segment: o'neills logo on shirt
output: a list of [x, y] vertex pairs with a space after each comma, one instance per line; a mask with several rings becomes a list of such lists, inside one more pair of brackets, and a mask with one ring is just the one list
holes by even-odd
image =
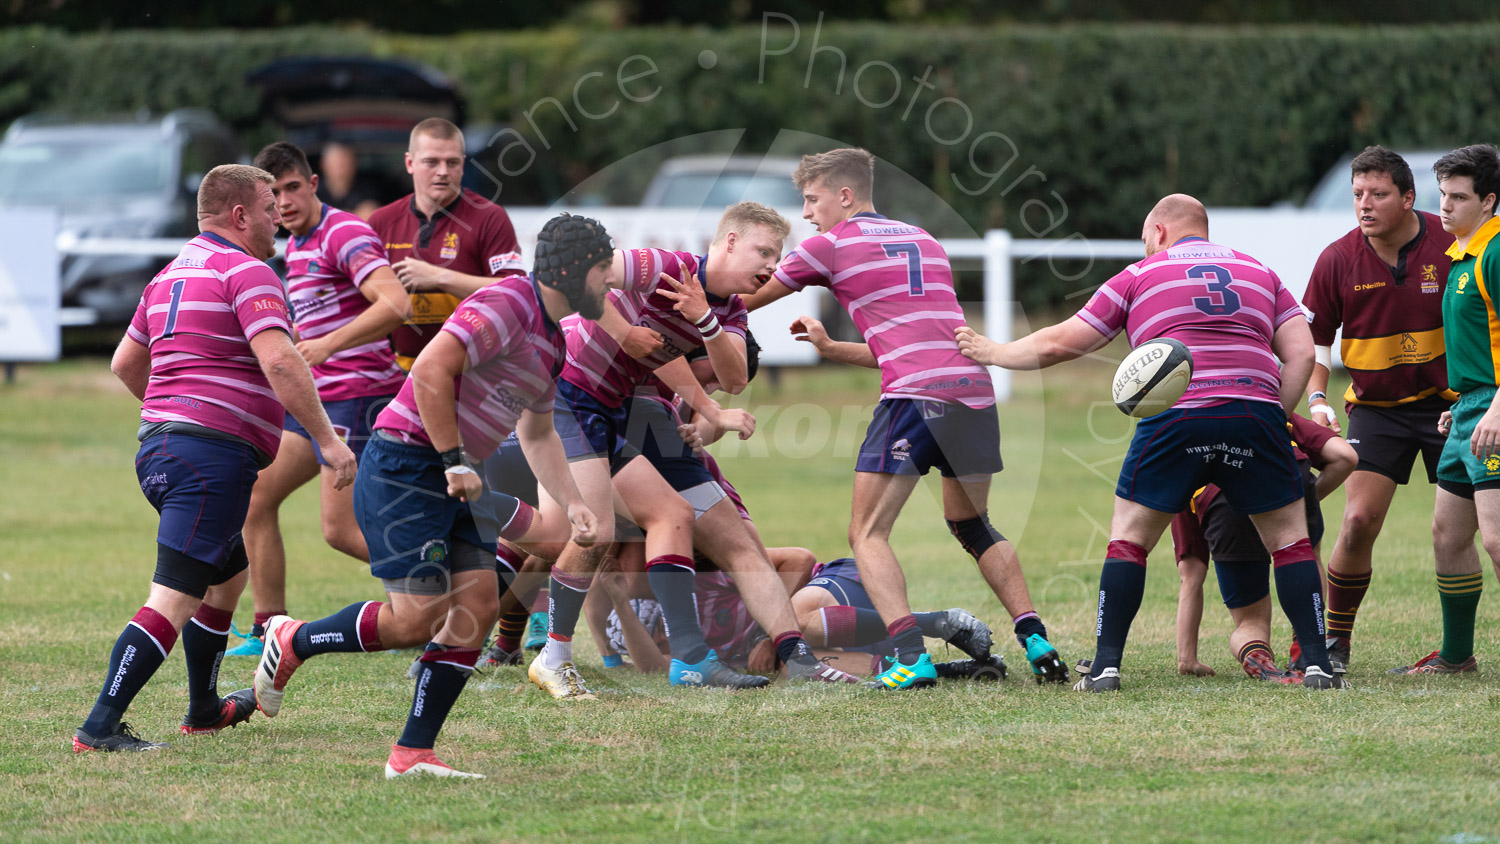
[[1359, 284], [1354, 285], [1354, 291], [1366, 291], [1385, 287], [1387, 282], [1381, 281]]

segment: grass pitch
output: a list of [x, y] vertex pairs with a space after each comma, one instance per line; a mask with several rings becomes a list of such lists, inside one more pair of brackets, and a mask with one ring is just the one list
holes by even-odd
[[[1172, 640], [1177, 581], [1168, 543], [1153, 552], [1146, 597], [1127, 652], [1123, 695], [1089, 696], [1032, 685], [1002, 609], [944, 528], [934, 486], [920, 486], [894, 535], [916, 608], [968, 607], [992, 625], [1013, 674], [1005, 684], [955, 684], [903, 696], [778, 685], [758, 694], [670, 689], [664, 679], [606, 669], [581, 636], [580, 665], [601, 701], [563, 707], [526, 686], [522, 668], [497, 669], [470, 681], [438, 743], [444, 759], [490, 776], [482, 782], [384, 781], [381, 767], [409, 706], [408, 653], [321, 656], [296, 675], [282, 713], [206, 739], [174, 736], [186, 704], [185, 667], [175, 651], [126, 716], [147, 737], [174, 741], [164, 754], [73, 757], [69, 737], [94, 701], [115, 636], [144, 598], [153, 562], [154, 514], [134, 486], [136, 405], [96, 359], [21, 370], [18, 385], [0, 389], [0, 814], [4, 840], [326, 840], [591, 838], [629, 840], [1378, 840], [1472, 842], [1500, 840], [1500, 688], [1489, 675], [1411, 680], [1382, 673], [1437, 647], [1439, 625], [1429, 543], [1432, 489], [1423, 484], [1401, 490], [1376, 551], [1376, 576], [1358, 623], [1349, 693], [1315, 693], [1252, 683], [1227, 652], [1228, 619], [1209, 584], [1200, 656], [1220, 673], [1204, 679], [1177, 676]], [[1107, 403], [1108, 363], [1084, 362], [1017, 378], [1016, 400], [1000, 409], [1007, 467], [990, 499], [993, 523], [1017, 543], [1037, 606], [1068, 663], [1091, 653], [1093, 610], [1115, 479], [1132, 424]], [[764, 377], [739, 401], [761, 417], [756, 439], [715, 448], [770, 544], [807, 545], [825, 559], [844, 555], [851, 466], [878, 383], [873, 372], [828, 368], [787, 374], [776, 389]], [[325, 547], [318, 532], [315, 490], [305, 488], [284, 508], [292, 613], [307, 619], [381, 593], [363, 568]], [[1482, 672], [1500, 664], [1494, 597], [1481, 604], [1477, 646]], [[227, 659], [221, 690], [248, 685], [253, 661]], [[1325, 503], [1330, 550], [1343, 503], [1338, 494]], [[1290, 628], [1278, 617], [1274, 645], [1284, 661]], [[236, 620], [249, 624], [248, 594]]]

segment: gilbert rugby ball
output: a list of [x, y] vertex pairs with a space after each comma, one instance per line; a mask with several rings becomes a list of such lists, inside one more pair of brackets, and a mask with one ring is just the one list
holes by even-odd
[[1129, 352], [1116, 371], [1112, 386], [1112, 398], [1119, 410], [1132, 417], [1143, 418], [1155, 415], [1172, 407], [1184, 394], [1192, 377], [1193, 365], [1191, 353], [1186, 345], [1175, 339], [1160, 338], [1143, 343]]

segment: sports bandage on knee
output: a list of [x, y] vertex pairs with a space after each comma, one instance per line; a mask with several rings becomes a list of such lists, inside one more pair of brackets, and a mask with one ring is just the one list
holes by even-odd
[[989, 548], [1007, 539], [990, 524], [986, 512], [974, 518], [961, 521], [946, 520], [951, 533], [965, 550], [977, 561]]
[[717, 482], [707, 481], [684, 490], [679, 493], [693, 508], [695, 520], [701, 517], [720, 501], [728, 496]]

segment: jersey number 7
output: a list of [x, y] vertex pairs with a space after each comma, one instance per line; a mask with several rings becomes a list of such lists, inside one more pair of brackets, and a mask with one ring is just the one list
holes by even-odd
[[906, 257], [908, 280], [911, 296], [923, 296], [923, 272], [920, 249], [917, 243], [911, 242], [889, 243], [882, 244], [887, 258]]

